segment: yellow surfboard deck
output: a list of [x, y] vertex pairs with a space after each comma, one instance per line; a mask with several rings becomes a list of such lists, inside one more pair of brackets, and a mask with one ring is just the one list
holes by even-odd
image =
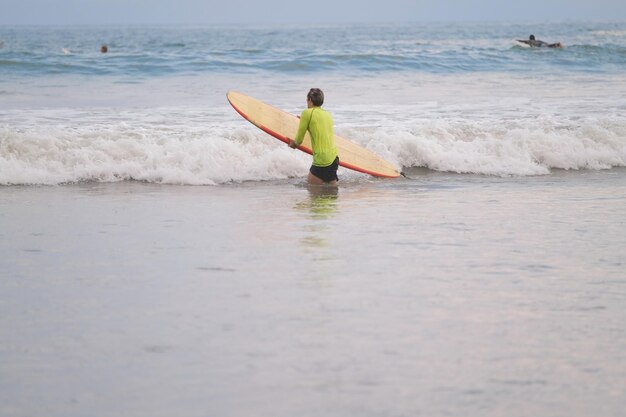
[[[291, 114], [273, 107], [261, 101], [237, 92], [231, 91], [226, 94], [229, 102], [238, 113], [251, 123], [272, 136], [286, 143], [295, 138], [299, 123], [299, 118]], [[335, 135], [335, 143], [338, 153], [341, 166], [377, 177], [395, 178], [401, 176], [393, 165], [376, 154], [342, 137]], [[308, 131], [302, 144], [298, 149], [307, 153], [312, 154], [310, 138]]]

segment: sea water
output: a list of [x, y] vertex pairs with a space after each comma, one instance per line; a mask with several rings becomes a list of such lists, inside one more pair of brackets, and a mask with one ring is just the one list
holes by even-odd
[[[0, 27], [0, 414], [10, 416], [52, 415], [329, 416], [485, 415], [490, 416], [620, 416], [626, 408], [626, 222], [626, 23], [570, 23], [551, 24], [425, 24], [288, 27]], [[339, 190], [319, 190], [303, 184], [311, 156], [291, 150], [246, 122], [229, 105], [224, 94], [233, 88], [297, 115], [304, 107], [307, 90], [322, 87], [338, 133], [383, 156], [404, 171], [407, 177], [384, 181], [341, 168]], [[564, 49], [530, 49], [515, 42], [532, 34], [548, 42], [563, 42]]]

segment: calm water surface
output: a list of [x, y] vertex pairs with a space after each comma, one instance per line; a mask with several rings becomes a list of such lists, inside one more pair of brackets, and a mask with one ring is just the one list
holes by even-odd
[[626, 406], [626, 306], [625, 247], [626, 176], [622, 168], [605, 171], [558, 171], [548, 176], [496, 178], [412, 170], [399, 181], [346, 181], [336, 193], [308, 189], [295, 180], [216, 187], [183, 187], [131, 182], [40, 187], [22, 186], [1, 189], [0, 210], [1, 333], [0, 414], [7, 416], [142, 416], [250, 416], [418, 416], [620, 416]]

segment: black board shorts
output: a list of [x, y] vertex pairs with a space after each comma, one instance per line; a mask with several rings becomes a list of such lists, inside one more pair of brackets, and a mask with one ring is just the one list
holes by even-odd
[[337, 156], [334, 161], [331, 165], [325, 167], [321, 167], [313, 165], [311, 166], [310, 171], [311, 174], [325, 182], [338, 181], [337, 171], [339, 164], [339, 159]]

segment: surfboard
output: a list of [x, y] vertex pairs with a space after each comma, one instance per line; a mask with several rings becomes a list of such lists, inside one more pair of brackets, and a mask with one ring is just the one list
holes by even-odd
[[[244, 118], [268, 134], [285, 143], [289, 143], [289, 139], [295, 138], [299, 124], [299, 117], [271, 106], [261, 101], [238, 92], [230, 91], [227, 94], [227, 99], [236, 111]], [[340, 136], [335, 135], [335, 142], [341, 166], [356, 171], [368, 174], [376, 177], [395, 178], [400, 176], [398, 170], [390, 163], [371, 151]], [[310, 136], [307, 131], [302, 145], [297, 149], [312, 155]]]

